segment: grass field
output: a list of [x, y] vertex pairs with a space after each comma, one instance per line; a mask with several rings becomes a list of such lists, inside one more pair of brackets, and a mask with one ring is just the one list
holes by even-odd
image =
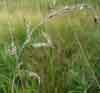
[[[100, 36], [100, 18], [97, 24], [94, 20], [95, 16], [99, 17], [100, 13], [99, 11], [100, 7], [100, 0], [0, 0], [0, 93], [100, 93]], [[65, 6], [68, 7], [65, 10]], [[88, 8], [89, 5], [92, 8]]]

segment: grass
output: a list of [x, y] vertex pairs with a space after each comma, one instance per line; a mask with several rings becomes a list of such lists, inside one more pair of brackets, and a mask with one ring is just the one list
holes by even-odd
[[[99, 59], [100, 49], [99, 50], [100, 43], [100, 23], [96, 24], [93, 19], [95, 15], [99, 14], [99, 0], [82, 0], [84, 1], [77, 0], [77, 2], [74, 0], [30, 0], [30, 3], [28, 0], [22, 1], [9, 1], [7, 2], [2, 2], [1, 10], [0, 15], [0, 93], [99, 93], [100, 91], [100, 62], [99, 64], [100, 58]], [[86, 3], [91, 5], [95, 10], [89, 10], [85, 9], [81, 11], [77, 9], [68, 14], [66, 13], [63, 15], [57, 15], [50, 19], [45, 22], [40, 23], [47, 15], [51, 13], [50, 10], [52, 8], [57, 11], [66, 5], [75, 5], [80, 3]]]

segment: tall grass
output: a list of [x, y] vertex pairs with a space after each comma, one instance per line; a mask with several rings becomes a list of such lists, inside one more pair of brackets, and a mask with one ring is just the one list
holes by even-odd
[[[100, 30], [99, 24], [94, 23], [94, 17], [98, 15], [99, 1], [97, 0], [29, 0], [31, 1], [25, 0], [5, 0], [1, 1], [0, 26], [0, 93], [99, 93], [100, 91], [100, 80], [99, 82], [100, 76], [99, 77], [100, 69], [100, 60], [99, 56], [100, 52], [99, 46], [100, 46], [99, 40], [100, 38], [99, 33], [100, 35], [99, 28]], [[92, 8], [90, 9], [84, 8], [83, 3], [85, 3]], [[65, 6], [70, 7], [69, 10], [65, 9]]]

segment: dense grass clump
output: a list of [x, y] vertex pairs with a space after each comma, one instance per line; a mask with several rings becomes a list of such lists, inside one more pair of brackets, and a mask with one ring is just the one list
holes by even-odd
[[[0, 93], [99, 93], [100, 91], [100, 60], [99, 56], [100, 52], [99, 45], [100, 47], [100, 34], [99, 30], [100, 30], [99, 8], [99, 0], [0, 0], [0, 11], [1, 9], [0, 16]], [[97, 24], [94, 19], [97, 16]]]

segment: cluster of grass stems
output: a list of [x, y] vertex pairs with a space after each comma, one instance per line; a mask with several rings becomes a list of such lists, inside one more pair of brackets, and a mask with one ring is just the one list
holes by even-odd
[[97, 0], [40, 0], [20, 0], [22, 1], [16, 0], [5, 0], [1, 1], [2, 7], [1, 5], [0, 21], [1, 19], [0, 26], [0, 93], [99, 93], [100, 91], [100, 56], [99, 58], [100, 52], [100, 31], [99, 33], [100, 28], [100, 24], [94, 23], [94, 17], [99, 15], [98, 11], [100, 2]]

